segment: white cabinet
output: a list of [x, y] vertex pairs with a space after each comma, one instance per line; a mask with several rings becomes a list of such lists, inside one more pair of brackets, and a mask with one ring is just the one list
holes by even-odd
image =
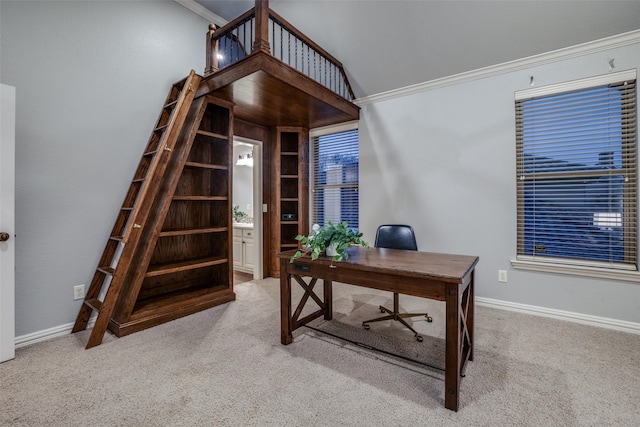
[[243, 263], [243, 267], [249, 269], [253, 272], [254, 264], [254, 248], [253, 229], [243, 229]]
[[233, 264], [235, 270], [253, 273], [254, 263], [254, 249], [253, 228], [243, 227], [234, 227], [233, 232]]
[[242, 234], [242, 230], [238, 228], [233, 228], [233, 265], [234, 269], [241, 269], [243, 264], [243, 251]]

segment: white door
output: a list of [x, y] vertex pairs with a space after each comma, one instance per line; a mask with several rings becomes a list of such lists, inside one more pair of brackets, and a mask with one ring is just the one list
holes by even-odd
[[1, 83], [0, 88], [0, 363], [15, 358], [15, 299], [14, 295], [15, 261], [15, 243], [14, 239], [15, 231], [14, 205], [15, 157], [15, 88]]

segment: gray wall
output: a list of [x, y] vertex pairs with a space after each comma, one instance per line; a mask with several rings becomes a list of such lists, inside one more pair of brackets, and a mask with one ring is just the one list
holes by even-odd
[[[640, 43], [637, 36], [634, 44], [573, 57], [541, 65], [533, 65], [520, 69], [456, 83], [453, 78], [450, 85], [434, 85], [424, 90], [398, 96], [380, 97], [363, 103], [360, 126], [360, 223], [365, 236], [371, 240], [379, 223], [410, 223], [415, 228], [420, 250], [479, 255], [480, 261], [477, 270], [477, 296], [488, 298], [633, 322], [640, 322], [640, 284], [636, 283], [516, 270], [509, 264], [516, 254], [516, 192], [514, 91], [529, 88], [530, 76], [534, 76], [536, 87], [609, 73], [608, 60], [615, 57], [616, 72], [640, 67]], [[508, 270], [508, 283], [498, 283], [498, 270]]]
[[0, 8], [1, 21], [0, 82], [16, 87], [17, 116], [16, 135], [16, 337], [74, 322], [81, 301], [73, 301], [73, 285], [84, 284], [88, 286], [129, 184], [171, 84], [187, 76], [191, 68], [201, 75], [204, 69], [207, 21], [173, 1], [108, 2], [94, 1], [74, 1], [12, 2], [2, 1]]

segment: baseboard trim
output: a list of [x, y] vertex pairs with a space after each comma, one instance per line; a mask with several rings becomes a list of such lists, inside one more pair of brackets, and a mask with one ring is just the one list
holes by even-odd
[[538, 316], [546, 317], [561, 320], [625, 332], [640, 335], [640, 323], [631, 322], [608, 318], [595, 316], [572, 312], [511, 302], [480, 297], [476, 297], [475, 301], [477, 305]]
[[[476, 297], [475, 300], [477, 305], [504, 310], [539, 316], [546, 317], [615, 330], [640, 335], [640, 323], [631, 322], [589, 315], [511, 302], [480, 297]], [[71, 333], [74, 323], [67, 324], [20, 336], [15, 338], [15, 349], [25, 347], [33, 344], [69, 334]], [[91, 318], [86, 329], [92, 328], [96, 318]]]
[[[63, 325], [24, 335], [15, 338], [15, 349], [25, 347], [36, 343], [46, 341], [54, 338], [71, 334], [74, 324], [75, 323], [69, 323]], [[92, 328], [95, 322], [95, 315], [88, 321], [87, 329]]]

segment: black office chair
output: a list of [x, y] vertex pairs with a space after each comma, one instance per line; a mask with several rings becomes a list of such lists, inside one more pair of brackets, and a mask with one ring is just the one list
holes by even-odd
[[[408, 225], [380, 225], [377, 230], [374, 246], [379, 248], [400, 249], [417, 251], [417, 245], [413, 228]], [[399, 313], [399, 294], [394, 292], [393, 311], [381, 306], [379, 308], [381, 313], [386, 313], [389, 315], [365, 321], [362, 324], [366, 331], [370, 329], [369, 323], [388, 320], [395, 320], [400, 322], [414, 333], [417, 341], [422, 342], [424, 338], [410, 326], [404, 319], [410, 317], [425, 316], [428, 322], [432, 322], [432, 318], [426, 313]]]

